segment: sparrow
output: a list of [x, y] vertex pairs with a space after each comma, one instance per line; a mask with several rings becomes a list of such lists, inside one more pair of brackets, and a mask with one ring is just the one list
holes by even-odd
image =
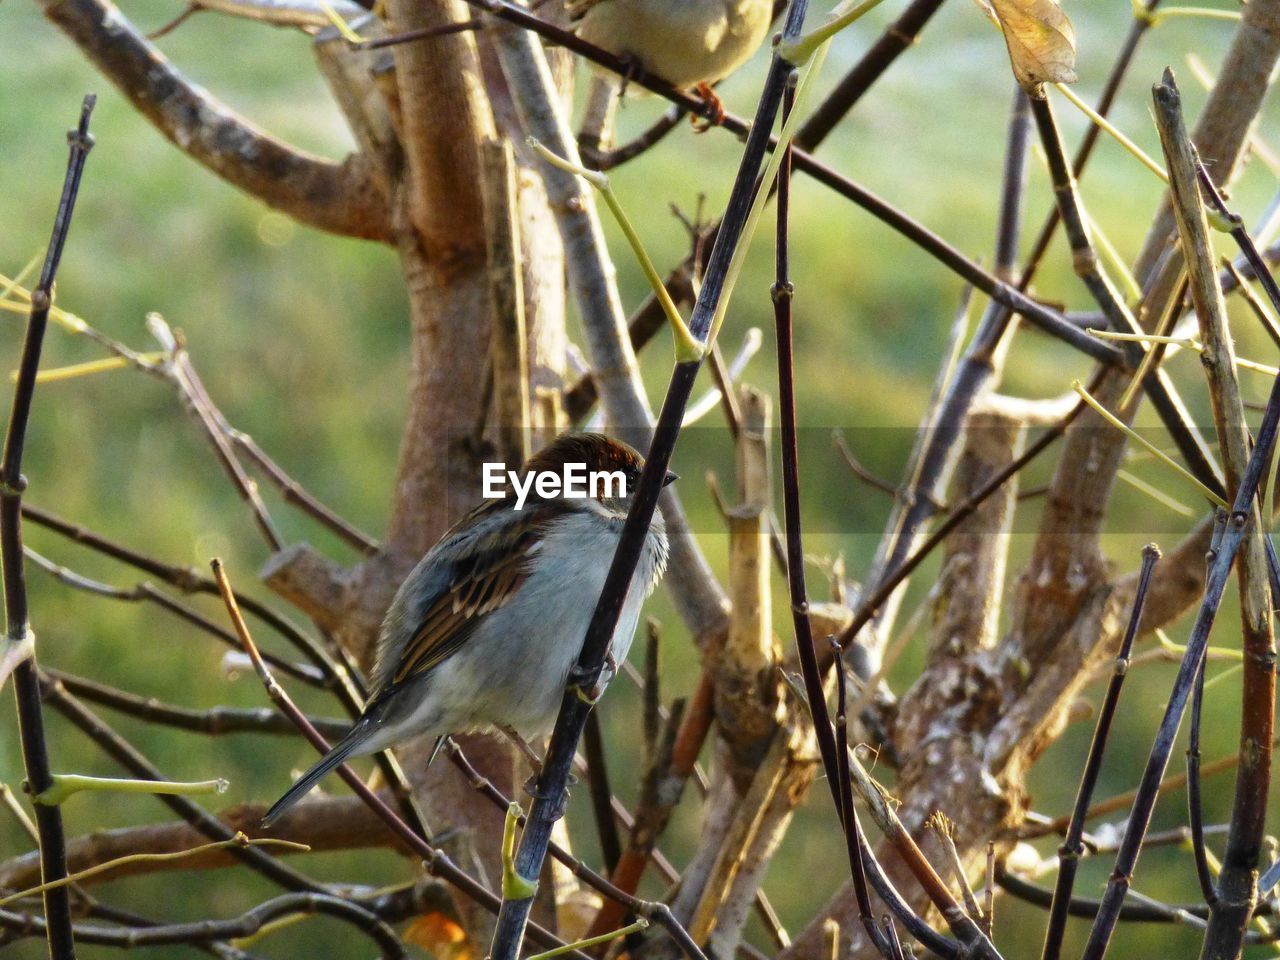
[[[560, 436], [525, 464], [505, 495], [482, 503], [457, 523], [424, 556], [398, 590], [382, 625], [371, 676], [371, 696], [349, 732], [293, 784], [262, 820], [268, 826], [302, 798], [328, 773], [348, 759], [381, 751], [420, 734], [442, 738], [453, 733], [501, 731], [522, 742], [546, 736], [553, 727], [643, 469], [643, 458], [631, 447], [600, 434], [568, 433]], [[655, 514], [611, 641], [610, 663], [626, 658], [643, 603], [664, 574], [669, 548], [660, 514]], [[562, 485], [530, 481], [548, 474], [565, 478], [570, 464], [579, 476], [607, 472], [617, 483]], [[668, 472], [663, 485], [677, 478]]]
[[568, 0], [568, 10], [580, 37], [622, 58], [633, 60], [646, 71], [682, 89], [694, 89], [715, 108], [720, 102], [710, 87], [745, 63], [763, 43], [772, 21], [773, 0]]

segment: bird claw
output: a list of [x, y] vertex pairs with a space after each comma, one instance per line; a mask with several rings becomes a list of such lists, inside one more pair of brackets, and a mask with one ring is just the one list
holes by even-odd
[[713, 127], [722, 125], [726, 117], [726, 111], [722, 101], [709, 84], [704, 82], [697, 85], [694, 91], [703, 102], [710, 115], [703, 116], [693, 116], [691, 120], [695, 132], [701, 133]]
[[569, 675], [569, 687], [582, 702], [593, 707], [597, 704], [607, 686], [617, 674], [618, 666], [613, 654], [607, 653], [601, 672], [588, 692], [585, 685], [587, 678], [586, 672], [577, 664], [572, 668]]
[[540, 790], [538, 784], [538, 775], [534, 774], [526, 780], [522, 789], [531, 799], [555, 803], [552, 813], [552, 819], [560, 819], [566, 813], [568, 804], [570, 787], [576, 785], [578, 781], [576, 777], [570, 774], [566, 782], [566, 786], [562, 795], [557, 797], [550, 793]]
[[620, 82], [618, 90], [618, 97], [620, 101], [624, 101], [628, 87], [643, 71], [640, 61], [629, 53], [621, 57], [624, 66], [620, 78]]

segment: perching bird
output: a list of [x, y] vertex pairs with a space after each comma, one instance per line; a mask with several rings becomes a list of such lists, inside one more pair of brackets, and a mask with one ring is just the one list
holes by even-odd
[[579, 36], [617, 56], [633, 60], [646, 71], [682, 89], [694, 88], [710, 102], [719, 103], [709, 85], [721, 80], [745, 63], [765, 40], [772, 20], [773, 0], [570, 0], [568, 7]]
[[[377, 647], [370, 700], [349, 733], [291, 787], [262, 820], [269, 825], [305, 795], [325, 775], [347, 759], [381, 751], [414, 736], [500, 730], [526, 740], [545, 736], [552, 728], [606, 576], [643, 467], [643, 460], [631, 447], [598, 434], [563, 434], [527, 462], [521, 479], [550, 473], [563, 478], [567, 464], [585, 464], [585, 473], [610, 472], [622, 485], [597, 484], [594, 496], [541, 496], [538, 484], [527, 487], [524, 501], [513, 492], [482, 504], [456, 524], [420, 561], [397, 592], [385, 620]], [[631, 643], [642, 604], [664, 573], [669, 548], [660, 514], [655, 515], [611, 642], [610, 657], [621, 662]]]

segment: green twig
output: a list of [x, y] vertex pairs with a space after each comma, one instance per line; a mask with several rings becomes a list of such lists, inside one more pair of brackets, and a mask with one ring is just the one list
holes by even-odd
[[590, 170], [555, 154], [534, 137], [528, 137], [526, 143], [548, 163], [558, 168], [580, 176], [600, 192], [628, 242], [666, 316], [673, 331], [677, 363], [701, 361], [705, 348], [692, 334], [671, 297], [662, 278], [645, 249], [639, 236], [616, 196], [607, 175], [599, 171]]
[[516, 828], [523, 813], [518, 803], [512, 802], [508, 807], [505, 819], [501, 852], [502, 868], [502, 893], [504, 900], [528, 899], [533, 897], [537, 889], [537, 883], [526, 879], [519, 874], [515, 867], [515, 840]]
[[231, 847], [274, 846], [300, 852], [309, 852], [312, 848], [306, 844], [281, 839], [269, 838], [250, 839], [243, 832], [237, 832], [234, 838], [209, 843], [185, 850], [161, 853], [139, 853], [128, 855], [98, 864], [65, 877], [0, 898], [0, 906], [39, 895], [49, 890], [79, 882], [94, 876], [136, 863], [149, 863], [173, 861]]
[[229, 782], [222, 778], [196, 782], [142, 780], [121, 778], [104, 778], [73, 774], [54, 774], [49, 788], [31, 797], [33, 803], [44, 806], [59, 806], [75, 793], [89, 791], [101, 791], [142, 794], [189, 795], [220, 794], [227, 790]]
[[811, 31], [792, 40], [784, 40], [779, 45], [778, 50], [781, 57], [796, 67], [803, 67], [819, 48], [834, 38], [837, 34], [877, 6], [883, 0], [863, 0], [859, 3], [853, 5], [847, 0], [833, 10], [827, 22]]
[[1146, 153], [1133, 141], [1064, 84], [1055, 82], [1053, 85], [1065, 98], [1090, 119], [1097, 126], [1116, 140], [1123, 148], [1164, 182], [1168, 183], [1168, 174], [1160, 164]]
[[1088, 392], [1078, 379], [1071, 384], [1073, 389], [1096, 413], [1113, 426], [1144, 447], [1158, 459], [1197, 486], [1208, 499], [1225, 508], [1229, 508], [1226, 502], [1187, 470], [1153, 444], [1130, 427], [1108, 410]]
[[618, 939], [643, 930], [649, 926], [649, 921], [643, 918], [638, 918], [634, 923], [611, 932], [572, 943], [532, 956], [527, 960], [547, 960], [577, 950], [583, 950]]

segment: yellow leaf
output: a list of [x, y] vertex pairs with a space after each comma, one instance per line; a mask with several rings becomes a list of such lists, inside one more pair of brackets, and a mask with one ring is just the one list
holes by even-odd
[[1071, 22], [1055, 0], [988, 0], [1005, 37], [1015, 76], [1021, 86], [1034, 95], [1042, 83], [1072, 83], [1078, 78], [1075, 69], [1075, 33]]

